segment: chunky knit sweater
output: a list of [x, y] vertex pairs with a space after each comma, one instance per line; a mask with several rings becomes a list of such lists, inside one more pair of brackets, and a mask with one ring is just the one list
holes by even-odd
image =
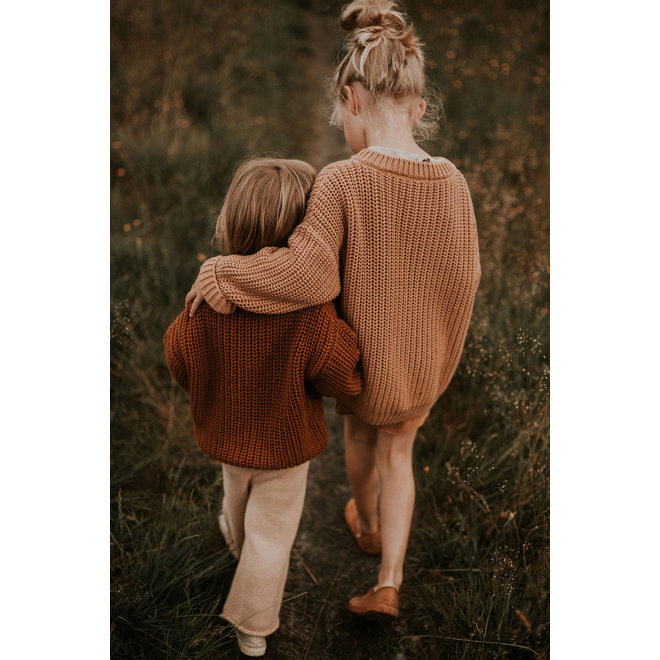
[[205, 299], [217, 311], [230, 311], [232, 303], [255, 312], [279, 313], [339, 298], [340, 313], [357, 334], [363, 366], [364, 388], [360, 396], [341, 402], [363, 420], [374, 425], [393, 425], [424, 415], [446, 389], [456, 369], [462, 351], [481, 272], [475, 216], [466, 180], [453, 164], [446, 160], [417, 162], [365, 149], [350, 159], [330, 164], [319, 173], [311, 193], [304, 220], [293, 232], [286, 248], [266, 248], [251, 256], [216, 257], [203, 263], [198, 280]]
[[327, 447], [327, 433], [321, 395], [350, 397], [359, 393], [362, 386], [361, 375], [358, 367], [359, 355], [355, 333], [337, 316], [333, 302], [324, 305], [278, 315], [254, 314], [240, 309], [230, 315], [218, 314], [204, 303], [191, 319], [188, 308], [169, 326], [164, 338], [166, 360], [173, 377], [189, 394], [196, 439], [201, 449], [215, 459], [236, 466], [271, 470], [293, 467], [311, 459]]

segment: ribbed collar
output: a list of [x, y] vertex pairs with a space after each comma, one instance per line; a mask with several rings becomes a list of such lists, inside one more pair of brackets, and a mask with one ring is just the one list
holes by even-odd
[[448, 160], [424, 162], [416, 161], [395, 157], [366, 148], [353, 156], [355, 160], [365, 165], [402, 176], [417, 179], [425, 179], [429, 180], [447, 178], [458, 172], [457, 168]]

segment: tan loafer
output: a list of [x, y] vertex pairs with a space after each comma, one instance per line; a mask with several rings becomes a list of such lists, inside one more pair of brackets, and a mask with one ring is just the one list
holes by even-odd
[[355, 501], [352, 497], [346, 505], [344, 513], [345, 520], [360, 549], [366, 554], [371, 556], [380, 555], [382, 550], [381, 537], [380, 530], [372, 533], [363, 534], [359, 530], [358, 514]]
[[398, 592], [396, 588], [389, 586], [378, 588], [374, 587], [364, 595], [355, 597], [350, 600], [347, 607], [349, 611], [373, 621], [380, 623], [389, 623], [398, 617]]

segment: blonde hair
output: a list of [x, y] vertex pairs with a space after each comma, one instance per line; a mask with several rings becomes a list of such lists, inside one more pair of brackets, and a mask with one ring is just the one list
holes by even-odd
[[[411, 24], [407, 25], [405, 17], [395, 2], [387, 0], [355, 0], [343, 8], [340, 20], [341, 27], [350, 33], [343, 49], [344, 54], [336, 70], [330, 86], [333, 107], [331, 123], [337, 126], [343, 125], [341, 107], [347, 98], [343, 88], [356, 82], [361, 84], [367, 93], [368, 107], [363, 109], [370, 115], [379, 114], [379, 109], [388, 104], [398, 106], [408, 104], [411, 122], [416, 132], [428, 137], [437, 120], [438, 108], [435, 102], [427, 97], [422, 46]], [[423, 99], [427, 102], [427, 111], [422, 119], [417, 121], [413, 114], [416, 104]]]
[[217, 221], [214, 239], [223, 253], [245, 255], [254, 253], [267, 246], [284, 247], [289, 236], [304, 216], [306, 202], [316, 175], [315, 169], [307, 163], [299, 160], [268, 158], [246, 160], [238, 167], [229, 187]]

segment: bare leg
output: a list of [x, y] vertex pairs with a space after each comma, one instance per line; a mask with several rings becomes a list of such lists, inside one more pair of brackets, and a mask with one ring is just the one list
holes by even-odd
[[378, 431], [375, 452], [375, 458], [381, 484], [380, 507], [380, 522], [382, 545], [382, 560], [377, 587], [389, 586], [400, 587], [403, 577], [403, 567], [411, 524], [415, 498], [415, 490], [412, 466], [412, 452], [417, 430], [408, 433], [394, 434]]
[[376, 465], [376, 457], [375, 453], [378, 434], [377, 428], [363, 422], [353, 415], [346, 415], [345, 420], [345, 459], [348, 478], [358, 511], [360, 531], [367, 534], [377, 531], [379, 527], [378, 504], [378, 493], [379, 475]]

